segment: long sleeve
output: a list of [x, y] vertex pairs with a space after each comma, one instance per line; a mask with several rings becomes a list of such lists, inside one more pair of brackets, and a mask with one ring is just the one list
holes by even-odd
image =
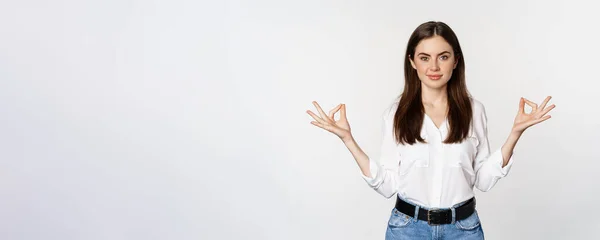
[[375, 161], [373, 158], [369, 157], [369, 163], [371, 176], [370, 178], [361, 173], [362, 176], [369, 186], [373, 188], [377, 192], [387, 198], [392, 198], [398, 190], [398, 173], [399, 161], [400, 159], [398, 154], [397, 145], [394, 139], [393, 130], [393, 116], [395, 108], [393, 107], [398, 105], [392, 105], [392, 107], [387, 109], [384, 112], [382, 122], [382, 141], [381, 143], [379, 161]]
[[488, 139], [487, 118], [483, 105], [479, 105], [479, 112], [475, 111], [474, 118], [474, 130], [479, 142], [477, 146], [477, 153], [475, 158], [474, 167], [476, 174], [475, 187], [480, 190], [485, 192], [490, 190], [497, 182], [500, 179], [506, 176], [512, 166], [513, 160], [512, 155], [505, 167], [502, 167], [503, 161], [502, 153], [500, 148], [490, 154], [490, 148]]

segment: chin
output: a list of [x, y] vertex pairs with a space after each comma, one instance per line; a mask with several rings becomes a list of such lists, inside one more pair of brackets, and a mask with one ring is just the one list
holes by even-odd
[[447, 81], [443, 81], [439, 80], [441, 81], [422, 81], [422, 82], [427, 88], [434, 89], [440, 89], [446, 87], [447, 83]]

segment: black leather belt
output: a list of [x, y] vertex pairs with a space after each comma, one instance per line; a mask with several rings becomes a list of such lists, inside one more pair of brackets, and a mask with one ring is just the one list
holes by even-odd
[[[429, 225], [435, 225], [448, 224], [452, 223], [452, 213], [451, 209], [435, 209], [429, 210], [421, 208], [419, 210], [417, 219], [427, 221]], [[475, 209], [475, 198], [473, 197], [465, 202], [464, 204], [456, 208], [455, 209], [455, 220], [457, 221], [462, 220], [470, 216], [474, 213]], [[405, 214], [414, 218], [415, 210], [416, 206], [401, 199], [397, 197], [395, 208], [399, 211]]]

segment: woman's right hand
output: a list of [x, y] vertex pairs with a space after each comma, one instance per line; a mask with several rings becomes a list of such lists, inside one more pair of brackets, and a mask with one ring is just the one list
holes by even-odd
[[[313, 103], [319, 112], [321, 117], [320, 117], [308, 110], [307, 113], [313, 117], [317, 121], [311, 121], [311, 125], [312, 124], [323, 129], [335, 134], [342, 140], [348, 140], [352, 138], [351, 134], [351, 130], [346, 116], [345, 108], [345, 104], [340, 104], [329, 112], [327, 116], [315, 100]], [[337, 122], [334, 118], [335, 114], [341, 109], [340, 118]]]

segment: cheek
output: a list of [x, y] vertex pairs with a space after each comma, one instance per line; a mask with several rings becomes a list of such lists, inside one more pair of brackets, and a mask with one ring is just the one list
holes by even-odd
[[445, 61], [441, 64], [443, 65], [445, 69], [451, 69], [449, 70], [453, 69], [454, 65], [454, 64], [453, 60], [448, 60], [446, 61]]
[[425, 75], [427, 72], [428, 66], [427, 66], [424, 64], [419, 65], [417, 64], [416, 66], [418, 74], [421, 75]]
[[451, 62], [447, 62], [449, 63], [444, 63], [443, 68], [442, 68], [445, 73], [452, 73], [454, 69], [454, 64]]

